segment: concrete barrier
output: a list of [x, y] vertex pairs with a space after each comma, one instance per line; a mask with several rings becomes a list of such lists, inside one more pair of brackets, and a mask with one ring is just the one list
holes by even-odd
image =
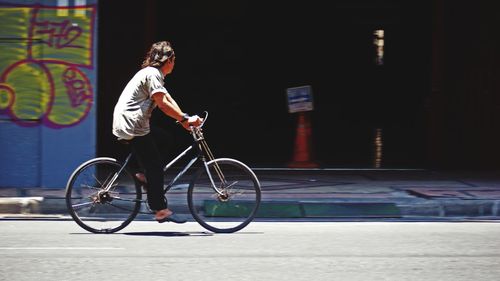
[[7, 197], [5, 198], [0, 198], [0, 213], [5, 214], [36, 214], [40, 213], [40, 205], [44, 198], [42, 197]]

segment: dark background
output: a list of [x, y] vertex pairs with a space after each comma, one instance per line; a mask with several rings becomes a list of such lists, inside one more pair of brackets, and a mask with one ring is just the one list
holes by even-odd
[[[323, 167], [373, 168], [375, 129], [382, 129], [383, 149], [382, 168], [495, 169], [500, 166], [499, 131], [499, 55], [500, 13], [494, 1], [398, 0], [286, 1], [241, 0], [201, 1], [99, 1], [98, 100], [98, 155], [122, 157], [128, 149], [117, 144], [111, 133], [112, 111], [121, 90], [139, 68], [145, 53], [154, 41], [169, 40], [176, 51], [176, 65], [173, 73], [165, 78], [165, 85], [184, 111], [193, 114], [207, 110], [211, 114], [204, 133], [216, 156], [237, 158], [252, 166], [283, 167], [292, 159], [297, 115], [288, 113], [285, 88], [312, 85], [315, 109], [310, 114], [312, 125], [312, 152], [316, 161]], [[154, 122], [170, 133], [166, 142], [171, 153], [177, 153], [190, 143], [190, 136], [157, 110], [154, 115]], [[377, 29], [385, 29], [385, 54], [383, 66], [376, 66], [373, 31]]]

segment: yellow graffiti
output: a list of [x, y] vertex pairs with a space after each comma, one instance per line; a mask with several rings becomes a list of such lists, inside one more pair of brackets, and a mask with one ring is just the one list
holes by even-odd
[[31, 63], [24, 61], [16, 65], [3, 82], [3, 84], [9, 87], [14, 94], [9, 98], [9, 104], [12, 104], [10, 110], [13, 115], [20, 119], [33, 120], [42, 118], [48, 106], [52, 89], [48, 88], [46, 73], [40, 65], [35, 63]]
[[[0, 115], [8, 115], [20, 125], [32, 124], [36, 121], [49, 127], [60, 128], [76, 125], [87, 116], [92, 106], [94, 97], [92, 84], [87, 75], [93, 73], [93, 49], [95, 10], [94, 6], [90, 5], [85, 7], [65, 8], [39, 6], [25, 7], [0, 7], [0, 80]], [[74, 13], [58, 13], [61, 9], [68, 10], [75, 10]]]

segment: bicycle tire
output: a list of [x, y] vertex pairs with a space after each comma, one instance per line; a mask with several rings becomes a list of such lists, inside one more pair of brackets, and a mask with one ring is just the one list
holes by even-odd
[[79, 226], [88, 231], [94, 233], [113, 233], [122, 229], [132, 222], [137, 215], [140, 209], [142, 196], [141, 189], [137, 181], [127, 169], [124, 169], [108, 192], [103, 192], [103, 188], [112, 177], [122, 167], [122, 163], [113, 158], [102, 157], [89, 160], [80, 165], [72, 174], [68, 180], [65, 193], [66, 205], [69, 213], [73, 219]]
[[[227, 191], [227, 195], [221, 196], [212, 188], [205, 167], [200, 167], [194, 175], [189, 186], [188, 193], [188, 203], [189, 209], [193, 217], [201, 226], [210, 231], [217, 233], [232, 233], [240, 230], [247, 226], [254, 218], [260, 205], [261, 197], [261, 189], [259, 180], [251, 169], [243, 163], [237, 160], [229, 158], [219, 158], [207, 162], [210, 173], [217, 187]], [[222, 172], [222, 176], [217, 173], [216, 166]], [[225, 181], [220, 180], [225, 177]]]

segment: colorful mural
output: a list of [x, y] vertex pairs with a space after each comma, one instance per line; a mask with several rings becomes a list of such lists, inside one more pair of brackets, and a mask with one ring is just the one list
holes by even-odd
[[[37, 5], [30, 7], [0, 7], [0, 20], [2, 27], [0, 34], [1, 40], [7, 42], [0, 45], [0, 114], [8, 115], [19, 125], [26, 126], [43, 125], [55, 128], [62, 128], [76, 125], [86, 117], [92, 105], [94, 97], [92, 85], [82, 68], [93, 69], [93, 39], [96, 8], [92, 6], [72, 7], [46, 7]], [[32, 122], [37, 119], [41, 122]]]
[[78, 164], [95, 156], [96, 146], [96, 86], [97, 68], [96, 64], [97, 28], [97, 0], [0, 0], [0, 156], [0, 187], [46, 187], [63, 188], [70, 174]]

